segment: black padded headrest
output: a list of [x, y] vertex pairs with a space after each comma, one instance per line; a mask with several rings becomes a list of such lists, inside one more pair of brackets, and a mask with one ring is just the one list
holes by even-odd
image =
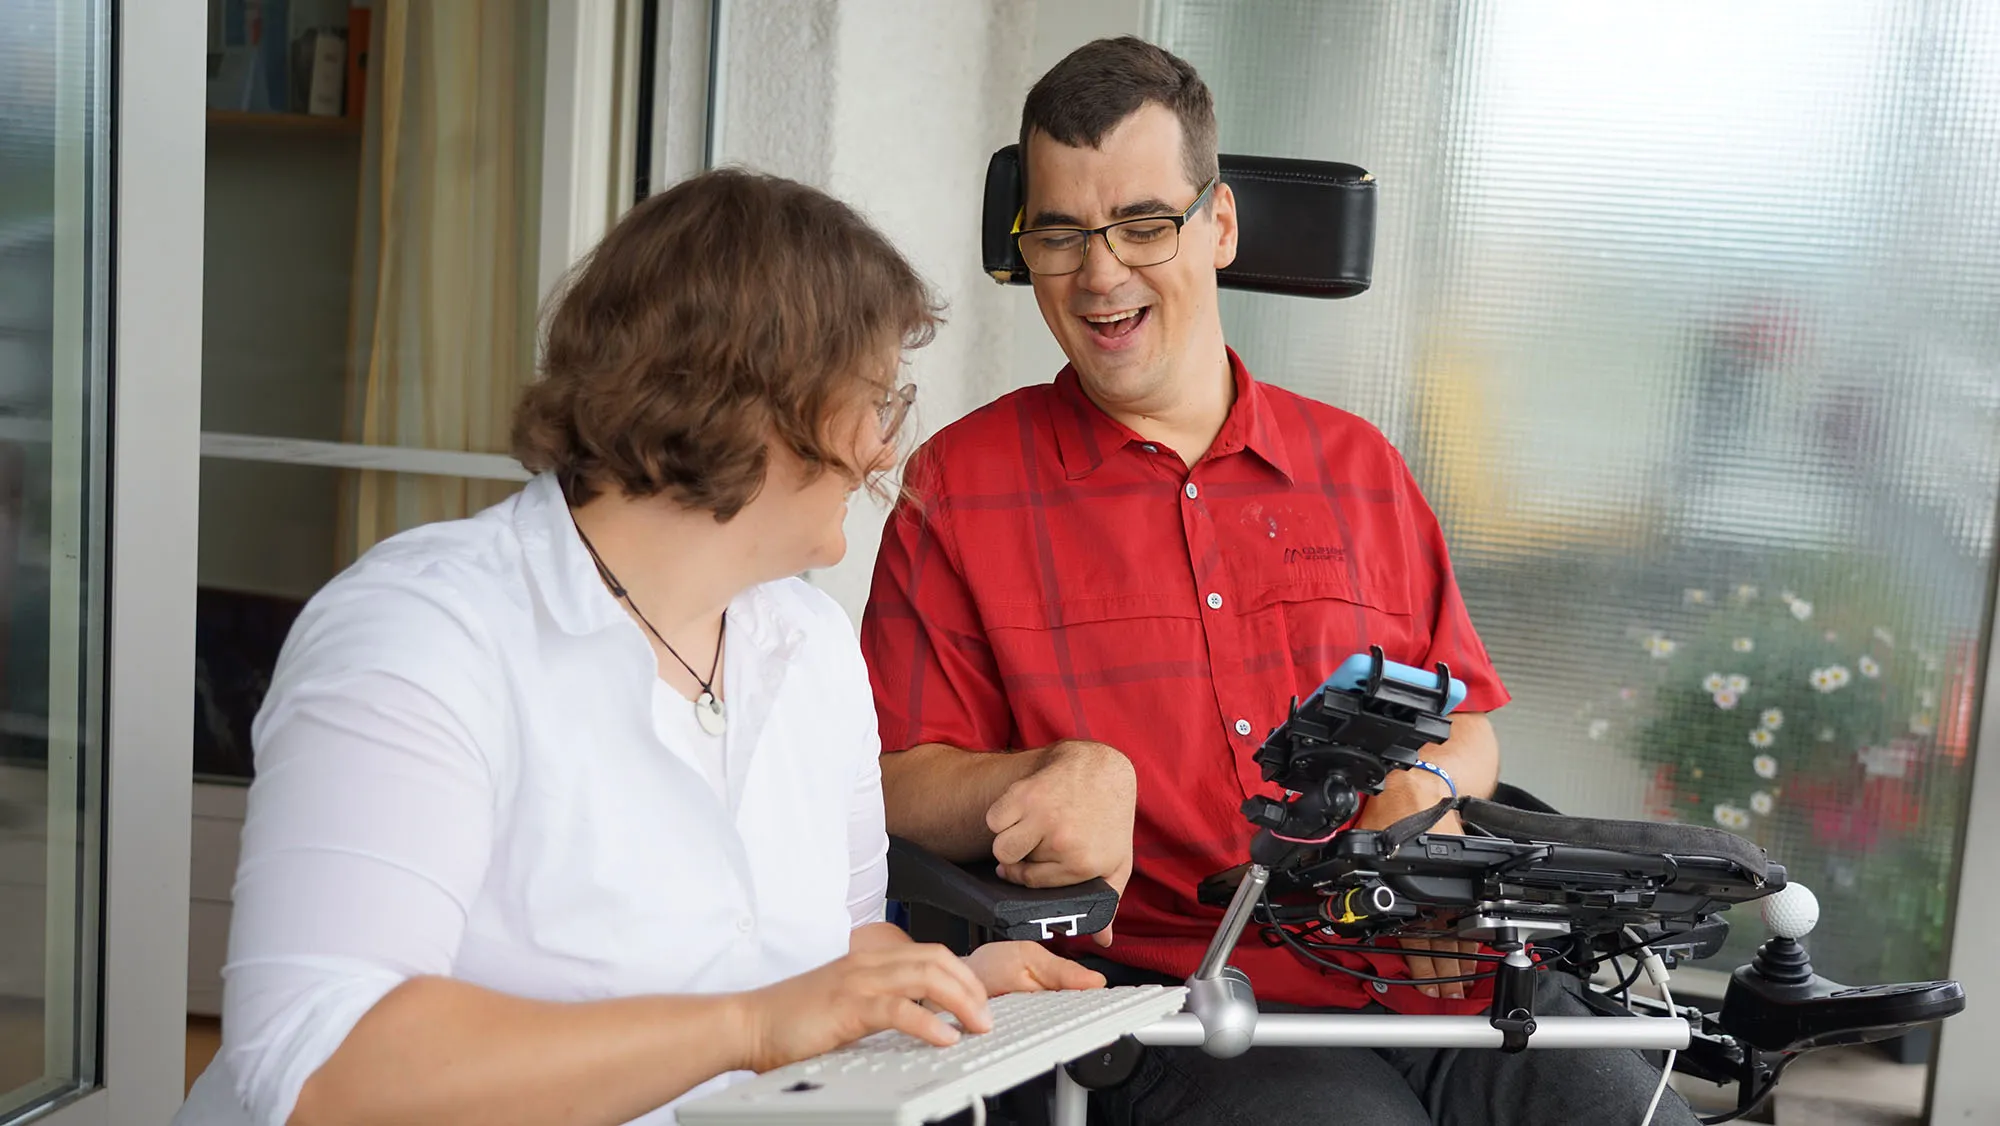
[[[1217, 274], [1219, 286], [1318, 298], [1351, 297], [1371, 285], [1375, 221], [1375, 181], [1364, 169], [1343, 163], [1221, 154], [1219, 159], [1221, 178], [1235, 193], [1240, 231], [1236, 260]], [[985, 269], [998, 283], [1029, 284], [1030, 279], [1011, 234], [1023, 206], [1018, 145], [1009, 145], [994, 153], [988, 167], [982, 221], [982, 254]]]

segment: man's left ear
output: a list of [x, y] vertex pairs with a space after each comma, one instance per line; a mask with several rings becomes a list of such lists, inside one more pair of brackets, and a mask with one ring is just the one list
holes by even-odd
[[1212, 193], [1212, 208], [1217, 230], [1214, 266], [1217, 270], [1228, 267], [1236, 258], [1239, 232], [1236, 207], [1232, 190], [1227, 183], [1218, 183]]

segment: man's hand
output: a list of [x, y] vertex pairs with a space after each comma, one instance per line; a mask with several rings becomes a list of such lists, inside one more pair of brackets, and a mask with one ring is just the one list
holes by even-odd
[[1106, 983], [1104, 976], [1069, 959], [1063, 958], [1032, 942], [1008, 941], [983, 944], [963, 959], [992, 997], [1009, 993], [1102, 988]]
[[[1480, 948], [1477, 942], [1449, 939], [1429, 939], [1405, 938], [1397, 940], [1407, 951], [1406, 960], [1412, 979], [1453, 977], [1481, 972], [1482, 964], [1472, 960], [1456, 960], [1455, 954], [1479, 954]], [[1471, 982], [1454, 982], [1449, 984], [1418, 986], [1426, 996], [1459, 999], [1465, 997]], [[1464, 827], [1457, 813], [1452, 811], [1442, 817], [1429, 832], [1448, 835], [1464, 835]]]
[[[1407, 770], [1394, 773], [1381, 794], [1370, 797], [1355, 825], [1358, 829], [1381, 830], [1406, 816], [1429, 808], [1450, 795], [1449, 786], [1428, 771]], [[1402, 938], [1397, 942], [1408, 951], [1406, 960], [1412, 980], [1477, 974], [1482, 966], [1478, 961], [1456, 959], [1457, 954], [1479, 954], [1479, 943], [1462, 940]], [[1468, 982], [1418, 986], [1426, 996], [1459, 999], [1466, 995]], [[1446, 835], [1464, 835], [1464, 827], [1456, 811], [1445, 813], [1428, 832]]]
[[[1128, 759], [1106, 744], [1067, 740], [1047, 748], [1044, 766], [1009, 786], [986, 812], [986, 825], [995, 834], [992, 849], [1001, 879], [1031, 887], [1062, 887], [1102, 876], [1121, 897], [1132, 870], [1137, 777]], [[1092, 937], [1101, 947], [1112, 944], [1112, 927], [1108, 925]]]

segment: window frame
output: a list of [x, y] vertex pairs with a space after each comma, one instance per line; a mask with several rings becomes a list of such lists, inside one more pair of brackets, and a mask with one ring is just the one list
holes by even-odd
[[104, 695], [100, 721], [85, 737], [102, 737], [104, 833], [96, 1083], [89, 1090], [23, 1118], [55, 1126], [135, 1126], [168, 1121], [182, 1101], [185, 1073], [187, 870], [191, 782], [186, 734], [192, 723], [193, 629], [200, 383], [205, 117], [204, 58], [207, 21], [204, 0], [149, 0], [105, 5], [111, 11], [110, 333], [108, 343], [108, 453]]

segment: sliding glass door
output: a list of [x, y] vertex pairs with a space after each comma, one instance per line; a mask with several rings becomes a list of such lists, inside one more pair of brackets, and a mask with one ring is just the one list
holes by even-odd
[[0, 14], [0, 153], [0, 1122], [83, 1091], [97, 1079], [97, 974], [103, 798], [102, 694], [105, 485], [106, 250], [109, 237], [108, 21], [105, 5], [87, 0], [9, 0]]

